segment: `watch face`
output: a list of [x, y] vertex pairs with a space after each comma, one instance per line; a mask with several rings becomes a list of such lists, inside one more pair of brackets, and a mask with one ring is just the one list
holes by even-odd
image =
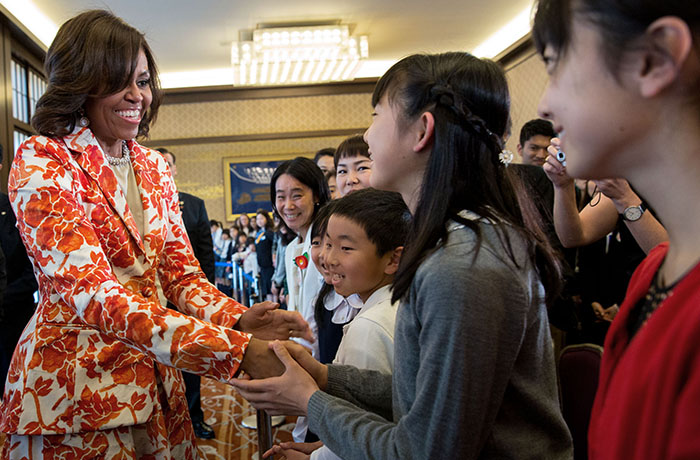
[[630, 207], [624, 210], [624, 218], [629, 221], [635, 221], [641, 218], [643, 211], [639, 208], [641, 207], [635, 206], [637, 207]]

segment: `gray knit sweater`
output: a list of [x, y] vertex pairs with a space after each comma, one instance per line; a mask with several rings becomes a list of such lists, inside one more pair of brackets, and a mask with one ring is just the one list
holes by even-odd
[[316, 391], [310, 400], [308, 408], [309, 426], [329, 448], [346, 460], [385, 459], [473, 459], [500, 458], [527, 459], [572, 459], [572, 440], [559, 410], [553, 351], [543, 298], [543, 288], [526, 256], [523, 242], [513, 233], [510, 238], [517, 265], [507, 256], [495, 230], [490, 224], [481, 223], [482, 241], [480, 250], [475, 254], [475, 237], [472, 230], [462, 227], [450, 231], [445, 244], [427, 258], [417, 271], [407, 300], [398, 309], [395, 337], [395, 374], [390, 376], [342, 365], [329, 365], [327, 392]]

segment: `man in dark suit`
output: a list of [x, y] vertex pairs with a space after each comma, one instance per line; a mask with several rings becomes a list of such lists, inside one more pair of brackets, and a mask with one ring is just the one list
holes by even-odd
[[[38, 290], [38, 285], [34, 276], [32, 264], [28, 257], [16, 226], [16, 220], [7, 195], [0, 191], [0, 246], [5, 257], [3, 268], [6, 273], [6, 286], [3, 300], [0, 306], [0, 357], [0, 398], [3, 392], [11, 358], [23, 330], [35, 311], [34, 293]], [[0, 170], [2, 167], [3, 153], [0, 145]]]
[[[214, 285], [215, 279], [215, 261], [209, 220], [203, 200], [192, 195], [182, 192], [178, 192], [179, 198], [179, 203], [183, 221], [195, 255], [208, 280]], [[199, 375], [183, 372], [183, 377], [186, 389], [186, 396], [193, 425], [194, 431], [197, 437], [205, 439], [212, 439], [216, 436], [211, 426], [204, 421], [203, 412], [201, 408], [201, 400], [200, 387], [201, 379]], [[158, 151], [162, 153], [170, 167], [173, 177], [177, 175], [176, 160], [175, 155], [166, 149], [159, 147]], [[173, 305], [169, 303], [169, 307], [175, 309]]]

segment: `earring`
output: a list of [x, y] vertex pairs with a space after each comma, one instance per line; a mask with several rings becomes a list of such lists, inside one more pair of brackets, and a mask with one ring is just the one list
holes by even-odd
[[90, 120], [86, 117], [83, 109], [81, 108], [79, 112], [79, 117], [78, 122], [79, 126], [83, 127], [83, 128], [88, 126], [90, 124]]

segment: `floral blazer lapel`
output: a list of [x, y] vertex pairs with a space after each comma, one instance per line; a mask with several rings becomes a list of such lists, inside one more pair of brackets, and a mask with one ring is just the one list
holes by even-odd
[[168, 185], [165, 174], [156, 159], [160, 159], [160, 153], [155, 156], [148, 154], [149, 149], [132, 140], [127, 142], [131, 155], [131, 160], [143, 207], [144, 217], [144, 233], [143, 238], [148, 258], [156, 257], [161, 250], [167, 235], [160, 233], [163, 229], [167, 227], [168, 211], [163, 194]]
[[146, 253], [145, 247], [136, 225], [134, 218], [128, 207], [126, 197], [118, 185], [117, 179], [107, 161], [102, 150], [90, 129], [77, 127], [74, 132], [62, 138], [78, 164], [95, 182], [113, 209], [121, 218], [135, 242], [142, 252]]

